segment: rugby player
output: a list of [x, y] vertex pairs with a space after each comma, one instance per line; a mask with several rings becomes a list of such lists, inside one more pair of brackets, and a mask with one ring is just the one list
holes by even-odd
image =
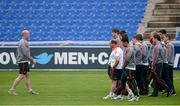
[[153, 81], [154, 86], [153, 91], [153, 93], [149, 96], [154, 97], [158, 96], [158, 93], [159, 87], [162, 87], [165, 91], [167, 93], [167, 97], [171, 94], [172, 90], [168, 87], [164, 80], [163, 81], [161, 77], [163, 66], [163, 48], [161, 44], [160, 43], [160, 36], [157, 32], [153, 32], [152, 34], [151, 32], [151, 37], [150, 39], [152, 40], [152, 44], [154, 45], [152, 57], [152, 65]]
[[141, 52], [142, 48], [141, 47], [142, 45], [140, 41], [140, 39], [139, 35], [136, 35], [133, 40], [135, 55], [135, 61], [136, 69], [134, 73], [135, 75], [135, 79], [136, 79], [139, 90], [139, 94], [141, 95], [143, 91], [142, 76], [141, 78], [142, 74], [142, 50]]
[[168, 79], [169, 79], [171, 80], [167, 80], [168, 87], [169, 86], [172, 90], [171, 96], [172, 94], [172, 96], [176, 96], [176, 93], [174, 85], [173, 76], [173, 70], [175, 55], [175, 51], [174, 46], [171, 41], [171, 36], [166, 34], [165, 36], [165, 40], [167, 51], [167, 75]]
[[15, 95], [19, 95], [16, 93], [16, 89], [17, 85], [21, 82], [20, 81], [24, 79], [25, 76], [25, 84], [27, 89], [30, 95], [31, 94], [35, 94], [35, 95], [39, 93], [36, 93], [36, 92], [32, 90], [30, 79], [30, 72], [29, 61], [33, 63], [31, 64], [36, 64], [35, 60], [31, 57], [30, 52], [30, 50], [28, 42], [30, 36], [30, 32], [27, 30], [23, 30], [21, 34], [22, 35], [22, 39], [19, 42], [17, 50], [17, 54], [16, 61], [19, 68], [19, 74], [18, 76], [13, 83], [9, 91], [8, 90], [9, 94]]
[[[167, 50], [165, 42], [165, 35], [167, 34], [166, 30], [163, 29], [159, 31], [160, 36], [161, 40], [160, 44], [162, 45], [163, 49], [163, 63], [162, 76], [161, 74], [162, 80], [164, 80], [165, 81], [168, 86], [169, 79], [170, 81], [167, 68], [168, 67], [167, 64], [168, 66], [167, 55]], [[163, 92], [162, 88], [161, 88], [158, 90]]]
[[141, 95], [148, 95], [149, 90], [148, 89], [148, 79], [149, 65], [148, 59], [149, 57], [149, 51], [147, 43], [144, 41], [143, 40], [143, 35], [141, 34], [137, 34], [138, 37], [140, 41], [141, 45], [142, 60], [141, 67], [141, 73], [140, 74], [142, 82], [142, 90]]
[[[128, 101], [138, 101], [139, 99], [139, 95], [138, 88], [134, 75], [134, 71], [136, 70], [135, 61], [135, 54], [133, 46], [132, 47], [129, 43], [128, 37], [124, 37], [123, 39], [122, 37], [122, 43], [125, 48], [124, 51], [124, 60], [123, 67], [125, 75], [126, 81], [126, 88], [128, 92], [128, 97], [130, 100]], [[133, 94], [131, 93], [132, 91], [133, 93]]]
[[122, 68], [123, 64], [123, 52], [121, 48], [117, 46], [117, 44], [116, 40], [111, 40], [110, 43], [110, 47], [112, 50], [112, 51], [109, 58], [109, 63], [108, 74], [110, 78], [112, 81], [111, 89], [109, 94], [105, 97], [102, 99], [110, 99], [116, 96], [116, 94], [114, 94], [115, 90], [117, 86], [117, 83], [119, 83], [121, 79], [123, 72]]
[[[123, 74], [121, 78], [121, 81], [122, 82], [118, 83], [115, 93], [117, 96], [112, 99], [119, 100], [123, 100], [126, 95], [127, 95], [127, 96], [129, 100], [129, 101], [133, 101], [138, 99], [135, 99], [135, 97], [131, 89], [132, 85], [131, 87], [131, 82], [135, 81], [133, 80], [134, 78], [132, 77], [128, 77], [128, 75], [132, 76], [130, 75], [132, 74], [128, 74], [127, 76], [128, 71], [127, 73], [125, 67], [126, 69], [126, 66], [130, 66], [131, 67], [132, 67], [134, 63], [131, 62], [134, 62], [134, 53], [133, 49], [132, 51], [129, 51], [128, 46], [129, 48], [128, 44], [129, 45], [128, 35], [124, 33], [123, 35], [122, 33], [122, 43], [124, 47], [123, 48], [124, 58], [123, 67]], [[131, 58], [130, 57], [130, 61], [129, 63], [129, 58], [128, 59], [124, 57], [128, 57], [127, 56], [127, 54], [131, 57], [131, 53], [133, 55], [132, 58]], [[128, 49], [128, 52], [125, 50]], [[124, 60], [127, 59], [128, 61]], [[128, 86], [130, 85], [130, 87]], [[128, 68], [130, 67], [127, 67]]]

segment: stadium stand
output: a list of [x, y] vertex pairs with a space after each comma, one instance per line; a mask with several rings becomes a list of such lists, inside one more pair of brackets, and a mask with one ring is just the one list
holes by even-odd
[[180, 27], [179, 27], [177, 28], [176, 29], [176, 40], [180, 40]]
[[141, 21], [144, 15], [145, 8], [147, 4], [147, 0], [120, 0], [122, 1], [114, 0], [52, 0], [54, 1], [48, 0], [0, 0], [0, 42], [17, 42], [20, 38], [20, 34], [21, 30], [25, 29], [29, 29], [31, 32], [31, 41], [68, 41], [66, 40], [75, 41], [106, 41], [110, 40], [111, 36], [111, 29], [115, 27], [116, 28], [124, 29], [127, 31], [131, 39], [138, 29], [138, 25]]
[[139, 26], [138, 33], [143, 33], [148, 40], [151, 31], [157, 31], [161, 29], [166, 29], [171, 36], [175, 39], [180, 40], [180, 37], [175, 35], [178, 35], [175, 28], [180, 27], [180, 0], [148, 0], [148, 5], [146, 9], [144, 18]]

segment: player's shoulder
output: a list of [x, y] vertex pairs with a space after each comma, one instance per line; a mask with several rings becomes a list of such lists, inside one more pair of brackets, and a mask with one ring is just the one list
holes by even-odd
[[28, 41], [24, 39], [22, 39], [19, 41], [19, 45], [24, 45], [28, 46]]
[[170, 42], [166, 45], [173, 46], [175, 45], [171, 42]]
[[146, 47], [148, 47], [148, 46], [147, 42], [143, 41], [142, 45]]
[[123, 50], [119, 47], [118, 47], [115, 49], [120, 51]]
[[174, 47], [174, 45], [171, 41], [171, 46]]
[[133, 46], [134, 50], [136, 50], [137, 51], [141, 49], [141, 45], [134, 44], [136, 45]]
[[117, 47], [116, 50], [116, 52], [123, 52], [123, 50], [119, 47]]
[[20, 45], [24, 43], [24, 39], [20, 39], [19, 42]]
[[159, 48], [160, 45], [161, 47], [161, 44], [157, 44], [153, 46], [155, 47], [153, 48]]
[[28, 42], [24, 39], [20, 39], [19, 42], [23, 42], [21, 43]]
[[165, 46], [168, 48], [174, 49], [174, 44], [170, 42]]
[[163, 49], [162, 43], [161, 45], [160, 43], [155, 45], [154, 44], [154, 49], [161, 49], [162, 48]]

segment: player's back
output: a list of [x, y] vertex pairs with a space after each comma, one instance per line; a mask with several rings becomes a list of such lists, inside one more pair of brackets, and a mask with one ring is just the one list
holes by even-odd
[[163, 56], [164, 58], [163, 54], [164, 48], [163, 50], [162, 44], [158, 43], [160, 44], [156, 44], [153, 49], [153, 63], [158, 64], [159, 63], [163, 63]]
[[29, 46], [28, 41], [22, 38], [19, 42], [18, 44], [17, 53], [17, 57], [16, 58], [18, 62], [28, 62], [29, 60], [26, 55], [30, 56], [28, 55], [30, 55], [30, 50]]
[[140, 44], [136, 44], [135, 46], [134, 44], [135, 57], [135, 63], [136, 65], [140, 65], [142, 61], [142, 56], [141, 49], [141, 45]]
[[135, 52], [133, 46], [129, 46], [128, 48], [127, 46], [124, 50], [124, 61], [125, 69], [135, 70]]

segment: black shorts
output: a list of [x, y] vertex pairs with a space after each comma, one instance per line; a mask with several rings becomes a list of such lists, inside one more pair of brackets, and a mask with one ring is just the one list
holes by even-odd
[[123, 74], [123, 70], [121, 69], [112, 69], [109, 65], [108, 68], [108, 74], [111, 80], [121, 80]]
[[124, 76], [126, 77], [127, 81], [128, 79], [131, 80], [134, 78], [134, 71], [136, 70], [125, 69], [124, 72]]
[[27, 62], [23, 63], [20, 63], [18, 64], [19, 68], [19, 74], [23, 74], [26, 75], [28, 71], [29, 72], [30, 72], [29, 65], [29, 63]]

